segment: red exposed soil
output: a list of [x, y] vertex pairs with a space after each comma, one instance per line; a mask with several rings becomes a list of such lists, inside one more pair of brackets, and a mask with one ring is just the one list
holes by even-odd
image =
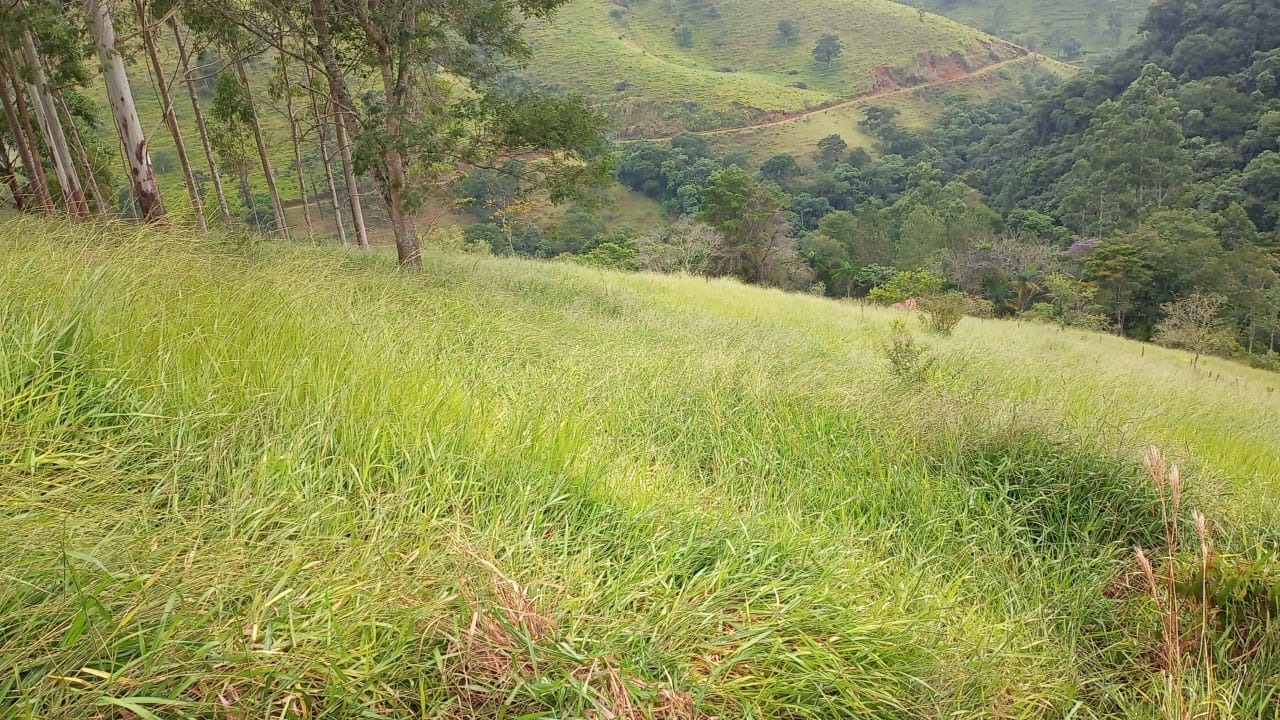
[[873, 77], [872, 92], [886, 92], [896, 90], [900, 88], [900, 86], [893, 74], [893, 68], [889, 66], [880, 66], [873, 69], [872, 75]]

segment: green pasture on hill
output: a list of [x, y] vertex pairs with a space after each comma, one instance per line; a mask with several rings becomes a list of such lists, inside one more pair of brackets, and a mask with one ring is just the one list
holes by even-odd
[[[625, 135], [652, 135], [680, 128], [703, 130], [735, 125], [768, 111], [796, 111], [876, 89], [878, 68], [885, 83], [891, 71], [926, 79], [938, 74], [928, 66], [931, 59], [977, 67], [1017, 55], [1016, 48], [972, 28], [887, 0], [816, 0], [802, 4], [735, 0], [713, 2], [644, 0], [623, 5], [596, 0], [573, 0], [546, 23], [531, 23], [529, 29], [533, 58], [525, 74], [553, 88], [586, 93], [607, 108]], [[845, 45], [844, 53], [828, 65], [815, 61], [811, 53], [820, 35], [836, 33]], [[779, 22], [790, 21], [795, 34], [790, 38], [779, 33]]]

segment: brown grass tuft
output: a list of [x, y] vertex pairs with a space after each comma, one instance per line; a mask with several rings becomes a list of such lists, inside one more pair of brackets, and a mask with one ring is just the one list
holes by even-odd
[[465, 591], [463, 595], [471, 612], [470, 621], [450, 651], [458, 660], [458, 669], [470, 687], [478, 683], [490, 686], [499, 686], [512, 676], [529, 677], [533, 675], [533, 661], [516, 635], [520, 632], [536, 643], [546, 642], [557, 628], [555, 622], [538, 611], [526, 588], [513, 580], [494, 576], [487, 589], [488, 603]]
[[[572, 671], [572, 675], [593, 691], [597, 708], [587, 713], [589, 717], [605, 720], [697, 720], [708, 716], [698, 712], [693, 698], [687, 692], [650, 684], [635, 678], [627, 678], [618, 667], [614, 658], [606, 658]], [[653, 697], [645, 702], [637, 702], [632, 694], [633, 690], [640, 695]]]
[[478, 710], [505, 703], [518, 682], [540, 676], [561, 675], [571, 677], [585, 688], [593, 708], [586, 712], [586, 716], [603, 720], [696, 720], [707, 716], [698, 712], [693, 698], [686, 692], [628, 676], [613, 657], [593, 659], [588, 665], [566, 666], [557, 653], [550, 652], [541, 666], [535, 662], [531, 648], [553, 646], [558, 627], [554, 620], [538, 609], [526, 587], [506, 577], [491, 562], [481, 562], [490, 572], [489, 584], [480, 591], [464, 590], [462, 594], [470, 612], [469, 620], [450, 647], [450, 656], [455, 659], [450, 669], [452, 692], [460, 703], [457, 717], [472, 717]]

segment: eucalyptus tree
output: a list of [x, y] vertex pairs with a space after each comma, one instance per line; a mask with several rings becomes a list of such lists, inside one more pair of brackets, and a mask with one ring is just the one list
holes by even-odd
[[[134, 7], [139, 25], [139, 33], [154, 75], [164, 121], [173, 140], [197, 227], [203, 232], [207, 230], [201, 195], [187, 150], [177, 114], [174, 108], [168, 75], [165, 71], [158, 50], [156, 36], [163, 22], [163, 18], [154, 15], [145, 0], [134, 0]], [[159, 10], [165, 11], [162, 5]]]
[[[530, 185], [545, 189], [555, 201], [609, 179], [602, 137], [605, 122], [579, 98], [524, 97], [517, 100], [504, 94], [494, 80], [531, 53], [521, 34], [524, 18], [546, 18], [567, 0], [497, 0], [485, 3], [455, 0], [312, 0], [313, 15], [321, 52], [328, 73], [342, 95], [345, 82], [338, 75], [333, 46], [340, 43], [350, 57], [373, 70], [382, 91], [365, 103], [358, 155], [361, 162], [379, 182], [393, 231], [399, 263], [408, 269], [421, 267], [420, 247], [413, 216], [427, 195], [444, 191], [455, 180], [459, 166], [477, 166], [521, 155], [537, 159], [530, 174], [538, 176]], [[352, 18], [340, 26], [330, 27], [329, 17]]]
[[191, 67], [188, 45], [176, 19], [170, 16], [169, 21], [177, 49], [182, 74], [192, 108], [192, 116], [196, 125], [207, 164], [220, 214], [224, 225], [230, 225], [232, 221], [229, 205], [227, 201], [220, 170], [215, 155], [209, 132], [196, 87], [196, 80]]
[[321, 93], [317, 87], [319, 80], [311, 68], [307, 66], [307, 80], [312, 118], [316, 128], [322, 168], [334, 213], [334, 219], [340, 242], [345, 247], [348, 242], [347, 233], [332, 168], [334, 156], [331, 152], [327, 134], [334, 123], [329, 119], [336, 114], [321, 111], [322, 104], [320, 97], [325, 97], [323, 107], [332, 107], [332, 98], [327, 92]]
[[120, 137], [129, 171], [129, 181], [145, 218], [150, 222], [164, 221], [167, 215], [155, 176], [148, 147], [148, 140], [138, 116], [122, 55], [118, 47], [111, 10], [105, 0], [85, 0], [85, 11], [91, 36], [99, 58], [115, 126]]
[[329, 17], [328, 0], [310, 0], [308, 20], [313, 30], [314, 49], [320, 60], [328, 92], [328, 98], [333, 109], [333, 123], [338, 154], [342, 164], [344, 181], [358, 246], [364, 249], [369, 249], [369, 241], [357, 179], [352, 139], [355, 133], [356, 111], [334, 42]]
[[[288, 237], [287, 224], [256, 101], [246, 66], [246, 60], [263, 54], [269, 47], [256, 32], [248, 32], [238, 16], [239, 3], [231, 4], [223, 2], [179, 1], [179, 15], [190, 31], [214, 47], [225, 56], [226, 62], [219, 74], [218, 82], [227, 90], [225, 83], [233, 81], [241, 87], [236, 94], [235, 116], [250, 133], [263, 174], [274, 221], [276, 234], [284, 239]], [[250, 197], [246, 197], [246, 210], [257, 213]], [[224, 75], [229, 69], [231, 76]]]
[[[26, 190], [17, 181], [16, 168], [9, 168], [15, 200], [21, 210], [37, 210], [50, 213], [55, 209], [46, 180], [42, 163], [27, 124], [17, 111], [17, 104], [13, 96], [9, 74], [12, 68], [4, 67], [0, 69], [0, 107], [3, 111], [9, 138], [6, 142], [11, 142], [26, 180]], [[0, 65], [4, 64], [4, 56], [0, 54]], [[9, 154], [7, 148], [3, 153], [8, 160]]]
[[[78, 82], [85, 78], [81, 51], [77, 41], [78, 30], [53, 3], [36, 0], [4, 3], [0, 35], [4, 64], [16, 91], [13, 104], [19, 131], [28, 132], [27, 144], [34, 160], [41, 157], [39, 148], [42, 142], [64, 200], [67, 212], [76, 217], [88, 217], [90, 211], [69, 142], [57, 109], [54, 93], [58, 85], [65, 81]], [[30, 130], [39, 128], [39, 138]]]
[[[304, 222], [309, 236], [314, 236], [314, 223], [307, 191], [306, 174], [304, 168], [302, 147], [304, 136], [295, 102], [300, 99], [304, 91], [299, 88], [291, 76], [294, 64], [290, 55], [278, 52], [269, 87], [271, 99], [284, 102], [284, 114], [289, 126], [294, 163], [294, 169], [304, 216]], [[282, 32], [280, 43], [287, 41]]]

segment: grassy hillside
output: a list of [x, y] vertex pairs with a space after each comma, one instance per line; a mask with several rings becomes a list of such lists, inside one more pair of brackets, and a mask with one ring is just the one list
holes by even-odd
[[874, 139], [866, 135], [859, 126], [865, 115], [865, 108], [871, 105], [894, 107], [901, 111], [898, 121], [904, 127], [922, 129], [931, 125], [950, 104], [958, 102], [979, 103], [1001, 97], [1021, 97], [1025, 94], [1023, 83], [1042, 73], [1067, 74], [1071, 67], [1037, 56], [1012, 60], [943, 84], [914, 88], [908, 87], [860, 100], [845, 103], [779, 122], [740, 129], [729, 129], [708, 133], [707, 137], [719, 153], [746, 152], [749, 158], [758, 163], [776, 154], [785, 153], [804, 158], [813, 155], [819, 140], [831, 134], [839, 134], [852, 147], [873, 148]]
[[[1163, 680], [1152, 659], [1160, 625], [1138, 594], [1115, 590], [1130, 564], [1132, 542], [1152, 543], [1159, 516], [1136, 459], [1144, 442], [1157, 441], [1186, 468], [1188, 504], [1207, 510], [1219, 541], [1276, 527], [1280, 485], [1280, 377], [1212, 359], [1195, 372], [1184, 355], [1096, 334], [967, 318], [952, 339], [927, 339], [938, 371], [921, 387], [891, 377], [881, 348], [898, 313], [700, 279], [602, 273], [577, 266], [470, 256], [432, 256], [422, 277], [398, 276], [384, 259], [273, 244], [236, 246], [125, 227], [99, 228], [10, 219], [0, 226], [0, 536], [0, 717], [142, 717], [793, 717], [1149, 717]], [[1234, 717], [1267, 716], [1266, 654], [1219, 666], [1220, 677], [1240, 679]]]
[[979, 28], [1055, 57], [1073, 60], [1068, 51], [1073, 38], [1078, 41], [1078, 49], [1085, 55], [1113, 52], [1132, 44], [1152, 0], [903, 0], [906, 4], [940, 13], [972, 27]]
[[[548, 23], [533, 24], [529, 31], [535, 54], [527, 74], [548, 87], [587, 93], [611, 111], [625, 136], [653, 135], [683, 129], [702, 130], [744, 123], [773, 111], [794, 111], [853, 96], [885, 84], [927, 81], [1017, 55], [1018, 50], [977, 30], [886, 0], [807, 0], [802, 4], [760, 0], [645, 0], [619, 5], [599, 0], [573, 0]], [[815, 61], [810, 53], [823, 33], [838, 34], [847, 48], [829, 67]], [[777, 28], [784, 19], [794, 24], [794, 37], [786, 40]]]

